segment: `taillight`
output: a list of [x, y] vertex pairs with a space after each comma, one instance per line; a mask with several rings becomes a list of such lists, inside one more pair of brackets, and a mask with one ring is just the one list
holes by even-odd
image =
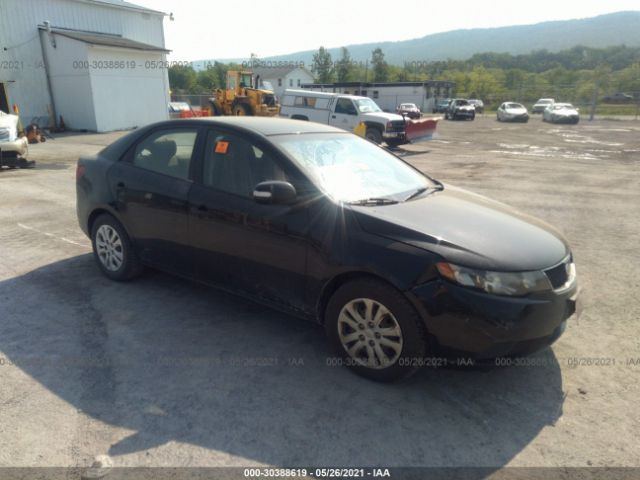
[[85, 166], [80, 164], [78, 164], [76, 170], [76, 182], [78, 181], [84, 176], [85, 172]]

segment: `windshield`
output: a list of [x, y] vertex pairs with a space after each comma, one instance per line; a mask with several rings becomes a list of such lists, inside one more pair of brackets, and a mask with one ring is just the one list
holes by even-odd
[[396, 157], [365, 139], [353, 135], [339, 134], [317, 134], [291, 135], [272, 137], [275, 143], [288, 153], [315, 184], [335, 200], [346, 202], [355, 202], [373, 198], [387, 198], [400, 201], [412, 192], [421, 189], [435, 187], [435, 183]]
[[368, 98], [361, 99], [355, 99], [354, 101], [360, 113], [365, 113], [380, 112], [382, 111], [378, 105], [372, 100]]
[[413, 104], [401, 104], [401, 107], [399, 108], [406, 109], [413, 109], [418, 108]]
[[510, 103], [506, 105], [506, 108], [511, 109], [524, 109], [524, 106], [520, 105], [522, 104], [514, 103]]

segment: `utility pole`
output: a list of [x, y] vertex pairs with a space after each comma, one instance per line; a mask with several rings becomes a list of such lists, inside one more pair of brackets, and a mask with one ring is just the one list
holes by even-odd
[[589, 121], [593, 121], [595, 113], [596, 106], [598, 93], [598, 83], [597, 80], [594, 86], [594, 91], [591, 105]]

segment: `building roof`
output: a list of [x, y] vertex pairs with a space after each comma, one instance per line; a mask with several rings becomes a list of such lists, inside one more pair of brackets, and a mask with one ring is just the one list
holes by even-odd
[[126, 9], [135, 10], [148, 13], [159, 14], [165, 16], [168, 15], [163, 12], [151, 9], [128, 2], [124, 0], [74, 0], [80, 2], [87, 3]]
[[[50, 32], [92, 45], [97, 45], [123, 48], [147, 51], [163, 52], [167, 53], [171, 50], [135, 41], [118, 35], [67, 29], [56, 28], [52, 28]], [[40, 26], [41, 31], [46, 27]]]
[[295, 70], [300, 69], [304, 70], [306, 72], [311, 76], [313, 76], [304, 66], [300, 66], [292, 65], [294, 66], [272, 67], [267, 66], [251, 68], [251, 70], [255, 75], [259, 75], [261, 78], [266, 79], [282, 78]]

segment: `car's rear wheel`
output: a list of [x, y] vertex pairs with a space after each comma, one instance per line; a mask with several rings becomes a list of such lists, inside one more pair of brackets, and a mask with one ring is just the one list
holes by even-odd
[[390, 285], [376, 279], [364, 278], [351, 281], [340, 287], [332, 296], [327, 307], [325, 317], [325, 328], [329, 342], [344, 364], [360, 375], [376, 381], [388, 382], [404, 378], [414, 373], [426, 353], [425, 329], [417, 311], [402, 294]]
[[94, 222], [92, 226], [91, 236], [94, 255], [97, 263], [101, 270], [108, 278], [118, 281], [124, 281], [129, 280], [139, 275], [144, 268], [136, 255], [130, 240], [125, 230], [115, 218], [107, 214], [102, 214]]

